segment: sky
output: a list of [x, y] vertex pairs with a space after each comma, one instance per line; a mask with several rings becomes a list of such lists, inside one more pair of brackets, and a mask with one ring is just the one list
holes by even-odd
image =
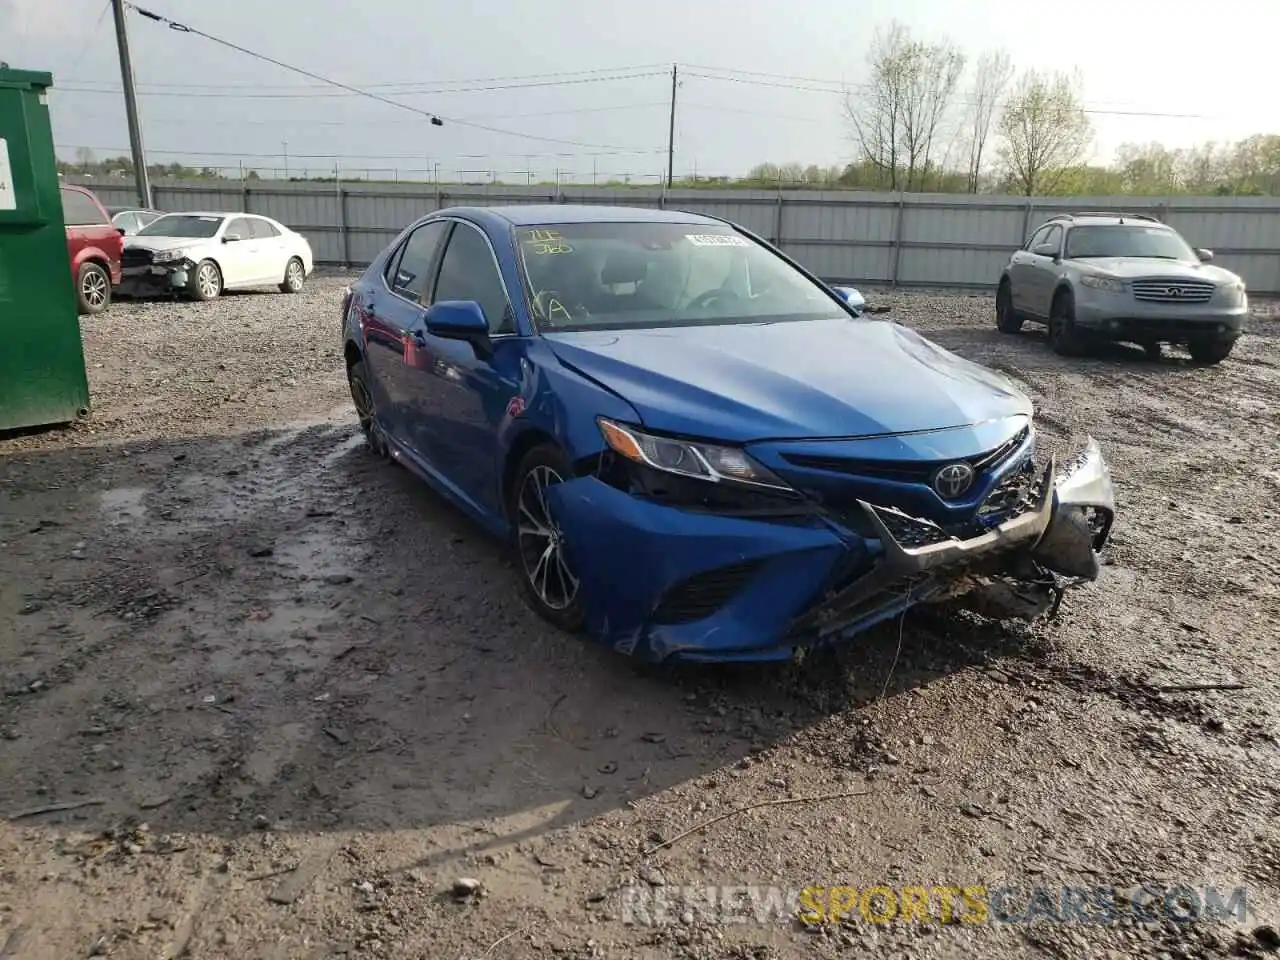
[[[128, 26], [149, 161], [318, 175], [335, 170], [391, 179], [455, 179], [629, 179], [652, 183], [665, 172], [672, 63], [678, 63], [675, 175], [741, 175], [758, 162], [840, 164], [856, 157], [839, 90], [866, 82], [866, 52], [875, 32], [896, 18], [922, 39], [951, 41], [975, 59], [984, 49], [1004, 49], [1019, 69], [1080, 70], [1095, 132], [1093, 160], [1108, 163], [1121, 143], [1159, 141], [1175, 147], [1280, 131], [1280, 98], [1274, 97], [1274, 43], [1280, 27], [1280, 5], [1259, 0], [1083, 0], [1038, 5], [1021, 0], [808, 0], [789, 9], [773, 0], [649, 0], [631, 5], [597, 0], [471, 0], [220, 0], [139, 0], [151, 11], [239, 46], [441, 116], [445, 125], [433, 127], [422, 114], [348, 93], [130, 13]], [[50, 102], [59, 154], [73, 160], [76, 147], [91, 147], [98, 158], [129, 152], [114, 31], [107, 0], [0, 0], [0, 61], [55, 74]]]

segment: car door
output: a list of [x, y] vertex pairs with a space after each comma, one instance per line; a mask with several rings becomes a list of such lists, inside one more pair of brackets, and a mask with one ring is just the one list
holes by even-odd
[[428, 457], [428, 445], [415, 438], [407, 408], [410, 397], [408, 364], [413, 362], [413, 347], [409, 332], [419, 322], [429, 298], [437, 256], [450, 224], [446, 219], [425, 222], [409, 233], [388, 259], [382, 275], [362, 287], [354, 308], [360, 311], [365, 337], [365, 358], [371, 378], [370, 388], [383, 426], [394, 440], [425, 463]]
[[1030, 275], [1028, 312], [1037, 317], [1049, 317], [1050, 305], [1058, 273], [1058, 256], [1062, 250], [1063, 230], [1059, 224], [1050, 224], [1045, 227], [1044, 234], [1031, 248], [1029, 252], [1031, 267]]
[[479, 513], [492, 516], [501, 506], [498, 432], [510, 401], [519, 390], [522, 341], [515, 335], [514, 316], [493, 247], [480, 228], [462, 219], [454, 224], [441, 257], [431, 302], [472, 301], [478, 303], [489, 324], [491, 351], [478, 351], [471, 343], [428, 335], [421, 317], [411, 331], [417, 354], [411, 372], [414, 395], [411, 408], [416, 421], [430, 432], [431, 463], [444, 482]]
[[1011, 259], [1009, 272], [1010, 278], [1011, 298], [1015, 310], [1026, 313], [1031, 312], [1032, 292], [1035, 281], [1034, 275], [1035, 265], [1031, 251], [1047, 234], [1049, 225], [1045, 224], [1035, 230], [1022, 248], [1014, 253]]
[[258, 282], [278, 284], [284, 280], [285, 267], [289, 258], [289, 252], [282, 234], [271, 221], [258, 217], [249, 218], [257, 250], [255, 254], [257, 260]]
[[227, 221], [223, 230], [220, 248], [217, 253], [222, 274], [224, 288], [246, 287], [253, 284], [259, 279], [255, 277], [255, 241], [249, 219], [244, 217], [233, 217]]

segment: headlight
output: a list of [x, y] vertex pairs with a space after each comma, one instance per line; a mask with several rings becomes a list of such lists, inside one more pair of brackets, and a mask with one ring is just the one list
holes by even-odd
[[1115, 293], [1120, 293], [1124, 292], [1124, 286], [1122, 282], [1111, 278], [1087, 275], [1080, 278], [1080, 282], [1084, 286], [1106, 292]]
[[1245, 284], [1241, 279], [1222, 285], [1223, 294], [1227, 302], [1233, 305], [1242, 305], [1246, 303], [1246, 291]]
[[654, 436], [601, 417], [597, 420], [603, 436], [611, 450], [630, 461], [672, 474], [714, 482], [726, 481], [789, 490], [789, 485], [751, 458], [739, 448]]
[[153, 255], [153, 262], [159, 263], [185, 259], [187, 256], [187, 249], [175, 249], [169, 250], [156, 251]]

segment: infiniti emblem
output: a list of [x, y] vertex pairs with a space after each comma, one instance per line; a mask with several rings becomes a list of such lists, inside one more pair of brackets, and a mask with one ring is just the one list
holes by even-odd
[[1175, 298], [1179, 298], [1182, 296], [1183, 292], [1182, 288], [1178, 287], [1168, 287], [1165, 292], [1168, 297]]
[[947, 465], [938, 469], [934, 475], [932, 483], [933, 487], [938, 494], [944, 498], [951, 499], [961, 496], [971, 487], [974, 479], [974, 470], [968, 463], [959, 462]]

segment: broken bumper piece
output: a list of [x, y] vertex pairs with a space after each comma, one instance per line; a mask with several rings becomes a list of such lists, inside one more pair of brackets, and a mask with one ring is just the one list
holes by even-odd
[[126, 296], [141, 296], [180, 292], [186, 288], [194, 263], [186, 259], [162, 264], [124, 268], [117, 292]]
[[[1043, 469], [1017, 514], [974, 537], [958, 540], [928, 523], [866, 503], [859, 504], [868, 521], [861, 534], [821, 514], [780, 520], [692, 512], [635, 497], [591, 475], [568, 481], [547, 490], [572, 566], [580, 574], [588, 631], [620, 651], [648, 660], [750, 661], [787, 659], [799, 648], [846, 638], [924, 602], [963, 595], [984, 598], [1018, 616], [1033, 616], [1051, 606], [1066, 583], [1097, 577], [1097, 551], [1106, 540], [1114, 510], [1110, 476], [1097, 445], [1091, 442], [1059, 471], [1052, 461]], [[938, 537], [925, 543], [891, 531], [902, 520], [933, 527]]]

